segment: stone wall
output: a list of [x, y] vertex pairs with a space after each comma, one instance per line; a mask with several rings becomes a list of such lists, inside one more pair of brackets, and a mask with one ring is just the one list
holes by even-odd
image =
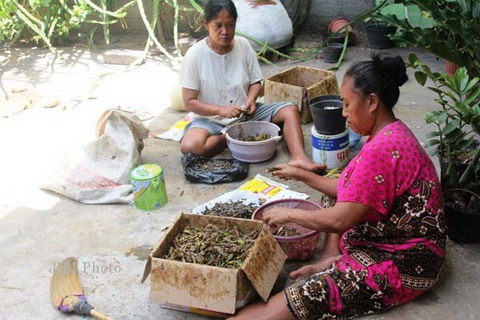
[[[325, 32], [331, 20], [339, 17], [343, 17], [350, 20], [374, 7], [375, 0], [311, 0], [311, 5], [310, 12], [301, 28], [312, 32]], [[142, 21], [136, 4], [128, 10], [126, 19], [128, 26], [127, 32], [131, 33], [146, 32], [145, 26]], [[167, 29], [173, 24], [173, 9], [167, 5], [162, 15], [164, 21], [163, 25], [167, 35], [172, 31]], [[180, 32], [185, 31], [192, 22], [185, 17], [180, 22]], [[143, 1], [148, 19], [151, 19], [151, 1]], [[286, 5], [289, 14], [294, 14], [290, 7], [293, 1], [281, 1], [290, 5]], [[119, 24], [112, 27], [112, 32], [123, 32]], [[126, 2], [126, 0], [122, 0], [120, 3]], [[302, 0], [295, 1], [306, 2]]]
[[[141, 17], [139, 11], [137, 4], [132, 5], [127, 11], [127, 15], [124, 20], [127, 22], [128, 28], [126, 31], [130, 33], [140, 33], [147, 32]], [[143, 5], [148, 19], [151, 20], [152, 8], [152, 1], [147, 1], [143, 0]], [[119, 24], [115, 24], [112, 28], [112, 32], [123, 32]], [[128, 1], [122, 0], [118, 2], [122, 5]]]
[[[127, 10], [127, 15], [125, 19], [128, 25], [127, 33], [147, 33], [147, 31], [141, 17], [137, 4], [136, 4]], [[160, 13], [162, 25], [166, 38], [171, 38], [173, 34], [174, 9], [165, 3]], [[194, 26], [198, 27], [200, 25], [194, 20], [198, 18], [191, 13], [187, 14], [181, 11], [180, 13], [179, 26], [178, 32], [188, 32], [192, 31], [195, 33], [190, 26]], [[147, 18], [150, 22], [152, 19], [152, 1], [143, 0], [143, 3]], [[126, 32], [117, 24], [112, 27], [112, 32]], [[123, 0], [120, 2], [126, 2], [129, 0]], [[154, 32], [158, 33], [158, 27]]]

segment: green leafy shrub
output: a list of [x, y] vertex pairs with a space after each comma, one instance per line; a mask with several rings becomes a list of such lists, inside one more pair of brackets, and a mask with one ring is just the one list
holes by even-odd
[[[415, 76], [417, 82], [423, 86], [427, 85], [429, 79], [433, 85], [427, 87], [438, 95], [436, 101], [441, 106], [440, 110], [427, 113], [426, 118], [427, 124], [434, 124], [437, 128], [428, 134], [429, 141], [425, 147], [433, 149], [432, 154], [439, 156], [441, 167], [441, 176], [442, 188], [446, 191], [452, 190], [456, 191], [466, 190], [477, 195], [473, 200], [478, 202], [480, 193], [480, 146], [479, 142], [480, 116], [480, 106], [479, 102], [480, 90], [480, 77], [470, 77], [465, 67], [459, 68], [453, 76], [444, 73], [434, 72], [413, 54], [409, 56], [409, 66], [416, 69]], [[465, 200], [465, 207], [480, 207], [478, 203], [474, 205]]]
[[20, 39], [42, 43], [49, 47], [56, 43], [72, 31], [87, 23], [102, 25], [105, 36], [105, 40], [108, 44], [108, 26], [125, 17], [127, 8], [132, 5], [134, 1], [128, 3], [113, 13], [107, 9], [113, 6], [113, 0], [99, 0], [97, 4], [90, 0], [0, 0], [0, 42], [14, 42]]
[[[452, 62], [467, 69], [468, 73], [474, 76], [480, 76], [480, 2], [476, 0], [388, 0], [395, 5], [402, 5], [407, 9], [404, 16], [386, 11], [376, 13], [376, 17], [389, 24], [397, 27], [397, 33], [391, 37], [396, 41], [409, 46], [420, 48]], [[413, 15], [417, 18], [413, 20]]]

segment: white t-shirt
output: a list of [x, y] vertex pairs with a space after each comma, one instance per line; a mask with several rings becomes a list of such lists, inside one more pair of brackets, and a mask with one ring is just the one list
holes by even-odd
[[[186, 88], [199, 91], [198, 99], [205, 103], [223, 106], [235, 105], [236, 106], [244, 106], [247, 98], [248, 90], [249, 86], [264, 79], [255, 53], [248, 41], [242, 37], [235, 37], [233, 49], [229, 53], [221, 55], [214, 52], [208, 45], [205, 38], [190, 48], [184, 58], [180, 74], [180, 84], [182, 88]], [[208, 118], [215, 122], [226, 125], [238, 119], [225, 119], [219, 116], [209, 116]]]

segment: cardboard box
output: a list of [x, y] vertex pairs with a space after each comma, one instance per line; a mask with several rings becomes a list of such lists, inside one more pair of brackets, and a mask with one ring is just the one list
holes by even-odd
[[[261, 221], [181, 213], [156, 247], [150, 253], [145, 269], [142, 282], [151, 274], [150, 299], [161, 303], [164, 307], [204, 314], [218, 316], [235, 313], [236, 309], [246, 305], [256, 291], [265, 302], [267, 300], [286, 259], [286, 255], [277, 242], [266, 225]], [[260, 232], [240, 269], [230, 269], [163, 259], [162, 257], [167, 253], [175, 238], [187, 225], [202, 228], [209, 224], [213, 224], [222, 228], [235, 225], [241, 233], [248, 233], [255, 229]]]
[[266, 79], [264, 89], [264, 99], [265, 103], [274, 102], [290, 101], [295, 103], [299, 108], [302, 123], [308, 123], [312, 121], [312, 117], [309, 106], [309, 101], [321, 95], [339, 94], [339, 89], [335, 73], [330, 71], [308, 67], [300, 66], [296, 66], [280, 73], [278, 73]]

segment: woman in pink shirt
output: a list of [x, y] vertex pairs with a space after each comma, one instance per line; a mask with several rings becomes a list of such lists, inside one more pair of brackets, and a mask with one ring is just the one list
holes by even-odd
[[348, 126], [356, 132], [369, 137], [359, 154], [354, 157], [338, 179], [322, 177], [308, 171], [287, 165], [279, 165], [275, 175], [297, 179], [330, 196], [338, 197], [336, 204], [332, 207], [317, 211], [305, 211], [297, 209], [274, 208], [264, 213], [264, 221], [270, 225], [279, 225], [290, 221], [326, 233], [325, 247], [321, 259], [316, 263], [292, 272], [289, 277], [302, 279], [271, 298], [267, 303], [260, 303], [245, 308], [231, 319], [323, 319], [348, 318], [381, 312], [414, 299], [435, 285], [438, 279], [445, 255], [445, 225], [439, 180], [433, 163], [414, 135], [402, 121], [396, 119], [392, 109], [399, 97], [399, 87], [407, 81], [405, 64], [400, 57], [383, 57], [375, 54], [371, 60], [356, 63], [347, 71], [341, 86], [341, 95], [344, 103], [343, 114], [347, 119]]

